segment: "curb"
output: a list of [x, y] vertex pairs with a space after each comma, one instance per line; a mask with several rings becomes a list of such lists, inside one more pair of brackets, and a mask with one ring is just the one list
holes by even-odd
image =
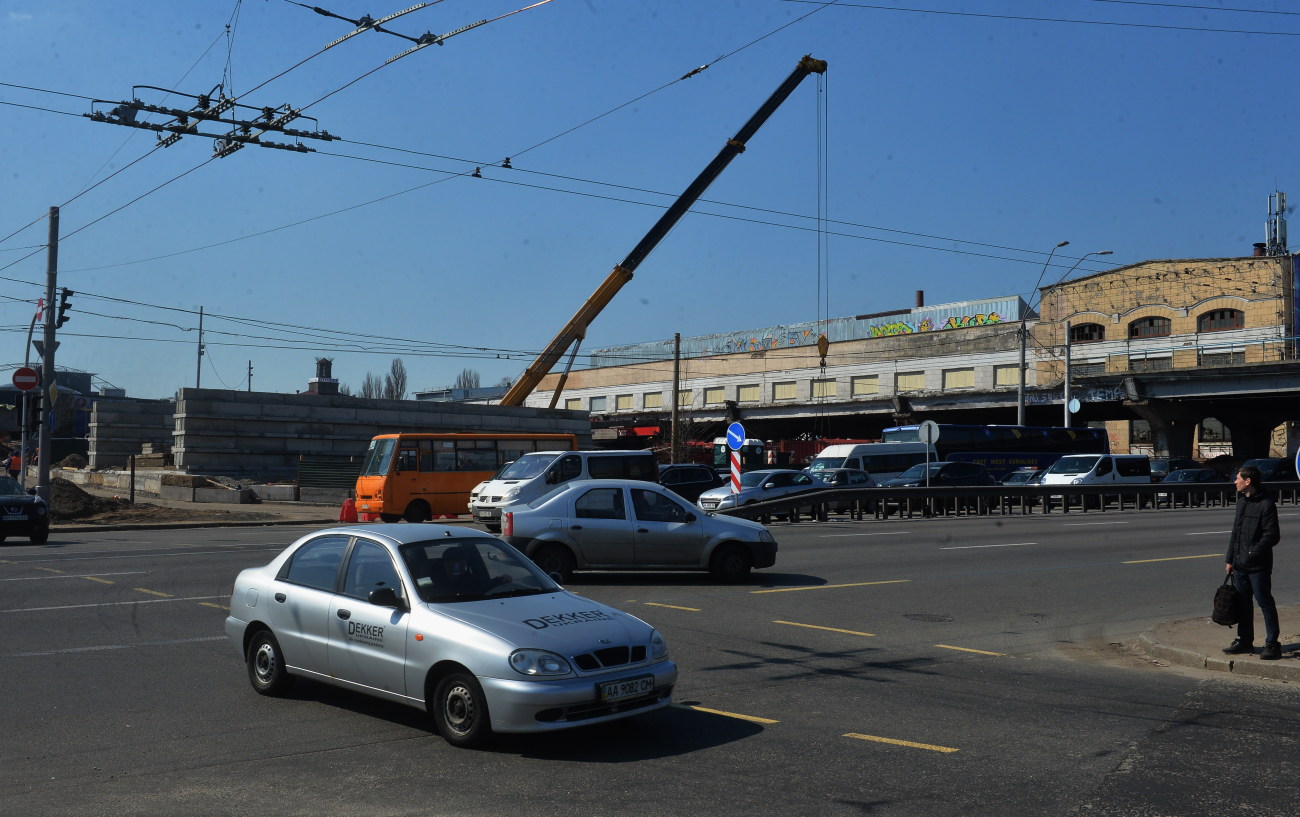
[[1239, 676], [1285, 681], [1300, 681], [1300, 661], [1296, 660], [1297, 653], [1293, 651], [1289, 656], [1285, 652], [1279, 661], [1263, 661], [1256, 655], [1240, 659], [1207, 655], [1193, 649], [1162, 643], [1156, 631], [1162, 628], [1158, 626], [1141, 634], [1137, 642], [1148, 655], [1171, 664], [1201, 669], [1228, 673]]

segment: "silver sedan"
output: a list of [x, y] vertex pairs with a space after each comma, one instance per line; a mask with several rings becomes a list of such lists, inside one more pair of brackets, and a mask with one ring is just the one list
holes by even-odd
[[543, 732], [628, 717], [669, 706], [677, 672], [661, 635], [646, 623], [626, 613], [564, 590], [518, 551], [481, 530], [435, 524], [334, 527], [302, 537], [264, 567], [246, 569], [236, 578], [225, 632], [244, 658], [252, 688], [264, 695], [282, 694], [296, 677], [309, 678], [429, 711], [442, 737], [456, 746], [482, 745], [493, 732]]

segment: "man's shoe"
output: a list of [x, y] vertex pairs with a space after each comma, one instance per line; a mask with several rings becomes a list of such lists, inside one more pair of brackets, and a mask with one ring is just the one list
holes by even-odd
[[1253, 644], [1244, 642], [1239, 637], [1231, 643], [1229, 647], [1223, 649], [1224, 654], [1233, 655], [1248, 654], [1254, 652]]
[[1261, 653], [1260, 658], [1266, 660], [1277, 660], [1281, 658], [1281, 650], [1279, 642], [1266, 642]]

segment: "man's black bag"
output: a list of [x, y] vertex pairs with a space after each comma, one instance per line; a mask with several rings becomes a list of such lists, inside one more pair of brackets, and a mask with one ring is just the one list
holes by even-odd
[[1225, 626], [1234, 626], [1238, 623], [1240, 616], [1239, 594], [1233, 582], [1231, 572], [1225, 578], [1224, 583], [1217, 588], [1214, 596], [1212, 613], [1211, 618], [1214, 623]]

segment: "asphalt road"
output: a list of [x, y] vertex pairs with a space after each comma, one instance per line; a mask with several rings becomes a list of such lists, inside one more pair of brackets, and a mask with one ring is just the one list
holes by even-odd
[[[778, 564], [742, 586], [717, 586], [703, 574], [579, 574], [569, 589], [635, 613], [663, 630], [682, 672], [673, 708], [630, 721], [542, 736], [504, 736], [488, 751], [462, 751], [444, 744], [420, 712], [310, 683], [298, 683], [289, 699], [264, 699], [249, 689], [240, 658], [221, 633], [231, 584], [239, 569], [266, 561], [305, 527], [69, 533], [45, 547], [7, 546], [0, 551], [0, 671], [5, 681], [0, 782], [3, 813], [19, 815], [308, 815], [692, 814], [729, 815], [1159, 815], [1300, 813], [1300, 694], [1293, 685], [1157, 666], [1128, 649], [1138, 634], [1159, 620], [1200, 616], [1219, 577], [1229, 511], [776, 525]], [[1275, 588], [1280, 604], [1300, 603], [1300, 560], [1285, 547], [1300, 512], [1284, 508]]]

